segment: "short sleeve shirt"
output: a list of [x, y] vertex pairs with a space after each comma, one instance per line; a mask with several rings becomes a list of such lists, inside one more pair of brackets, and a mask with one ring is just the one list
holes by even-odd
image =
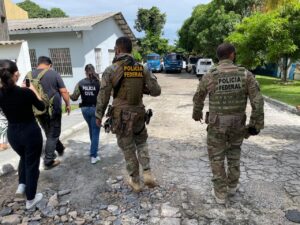
[[[61, 96], [59, 90], [59, 89], [64, 88], [65, 88], [65, 85], [60, 75], [55, 71], [51, 69], [44, 74], [44, 75], [41, 80], [41, 84], [45, 93], [47, 94], [48, 98], [52, 98], [54, 95], [54, 108], [58, 110], [61, 108]], [[34, 79], [37, 78], [38, 74], [44, 70], [40, 69], [37, 69], [32, 72], [32, 75]]]

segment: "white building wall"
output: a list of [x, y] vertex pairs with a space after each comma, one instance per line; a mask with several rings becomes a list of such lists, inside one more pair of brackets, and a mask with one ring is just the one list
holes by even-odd
[[109, 50], [114, 50], [115, 42], [118, 37], [124, 36], [124, 34], [113, 18], [110, 18], [95, 25], [92, 30], [82, 32], [82, 35], [78, 35], [78, 33], [74, 32], [49, 33], [31, 34], [10, 35], [11, 40], [18, 40], [22, 39], [28, 41], [29, 49], [35, 49], [37, 58], [40, 56], [49, 56], [49, 48], [70, 48], [71, 59], [73, 70], [73, 76], [69, 77], [63, 77], [66, 86], [71, 93], [74, 89], [77, 82], [85, 77], [84, 66], [90, 63], [95, 66], [95, 55], [94, 48], [101, 48], [101, 72], [105, 71], [105, 68], [111, 64], [110, 59]]
[[6, 59], [15, 60], [17, 61], [17, 65], [20, 73], [20, 77], [17, 85], [21, 85], [26, 75], [31, 69], [30, 58], [29, 54], [28, 45], [26, 41], [23, 41], [22, 43], [10, 45], [6, 45], [0, 46], [0, 59]]
[[64, 83], [69, 91], [73, 92], [76, 83], [84, 77], [84, 68], [85, 62], [84, 58], [82, 36], [78, 37], [75, 32], [66, 32], [62, 33], [56, 33], [34, 34], [10, 35], [11, 40], [23, 39], [28, 41], [29, 49], [35, 49], [37, 58], [40, 56], [49, 56], [49, 48], [69, 48], [70, 50], [71, 59], [73, 70], [73, 76], [63, 76]]
[[91, 31], [83, 31], [83, 39], [85, 56], [86, 64], [91, 63], [95, 66], [95, 57], [94, 48], [101, 48], [102, 58], [101, 69], [101, 73], [111, 64], [109, 54], [109, 50], [114, 50], [115, 43], [116, 39], [124, 35], [124, 34], [117, 24], [113, 18], [109, 19], [95, 25]]

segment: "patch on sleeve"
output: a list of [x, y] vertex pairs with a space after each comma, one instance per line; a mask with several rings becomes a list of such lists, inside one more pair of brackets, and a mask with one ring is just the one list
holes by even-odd
[[137, 65], [133, 66], [124, 66], [124, 78], [143, 78], [143, 73], [144, 69], [143, 66]]
[[223, 77], [218, 79], [218, 91], [225, 92], [233, 91], [236, 90], [240, 90], [242, 87], [242, 78], [239, 76], [232, 76], [230, 77]]

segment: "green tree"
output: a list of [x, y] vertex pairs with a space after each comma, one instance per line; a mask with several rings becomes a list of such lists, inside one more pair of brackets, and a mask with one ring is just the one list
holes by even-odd
[[161, 55], [166, 53], [167, 51], [168, 53], [169, 47], [168, 40], [159, 36], [153, 35], [146, 35], [145, 37], [140, 39], [139, 41], [139, 45], [141, 49], [142, 56], [145, 57], [146, 55], [154, 52]]
[[195, 52], [204, 56], [212, 58], [216, 58], [215, 53], [217, 46], [224, 41], [224, 40], [234, 29], [235, 25], [239, 23], [241, 16], [237, 14], [232, 11], [226, 12], [225, 8], [222, 4], [221, 6], [215, 2], [211, 2], [210, 4], [206, 5], [200, 5], [195, 8], [192, 14], [192, 16], [185, 21], [184, 24], [178, 33], [179, 37], [179, 46], [185, 49], [190, 52]]
[[161, 35], [162, 33], [163, 28], [166, 22], [166, 14], [160, 12], [159, 8], [158, 8], [154, 6], [150, 9], [144, 9], [142, 8], [138, 9], [137, 18], [135, 21], [135, 25], [134, 28], [139, 32], [145, 31], [148, 34], [157, 35]]
[[137, 62], [141, 62], [143, 58], [142, 57], [138, 50], [136, 49], [135, 48], [132, 52], [132, 54], [134, 58]]
[[28, 12], [29, 18], [43, 18], [62, 17], [67, 17], [67, 16], [61, 9], [57, 8], [52, 8], [50, 11], [44, 8], [42, 8], [37, 4], [29, 0], [26, 0], [22, 2], [17, 4], [17, 5], [23, 9]]
[[159, 54], [163, 54], [167, 52], [169, 47], [168, 40], [162, 37], [163, 32], [163, 28], [166, 22], [166, 14], [161, 12], [157, 7], [154, 6], [150, 9], [146, 9], [140, 8], [137, 14], [137, 18], [135, 21], [135, 29], [139, 32], [145, 32], [145, 37], [138, 39], [138, 43], [140, 47], [142, 56], [144, 57], [148, 54], [154, 52]]
[[277, 9], [283, 6], [287, 6], [294, 3], [299, 3], [299, 0], [264, 0], [263, 3], [265, 12], [266, 11], [272, 11]]
[[224, 7], [226, 12], [230, 12], [232, 11], [242, 16], [242, 18], [249, 16], [254, 12], [258, 11], [263, 5], [263, 1], [261, 0], [214, 0], [214, 3], [218, 5], [223, 5]]
[[272, 62], [277, 63], [281, 66], [282, 78], [285, 82], [287, 78], [287, 68], [288, 70], [287, 62], [289, 58], [292, 59], [299, 55], [299, 47], [295, 44], [293, 35], [291, 32], [292, 27], [288, 19], [281, 16], [279, 12], [265, 13], [267, 14], [258, 13], [248, 18], [245, 18], [242, 23], [237, 26], [235, 30], [226, 40], [236, 45], [238, 55], [237, 59], [239, 63], [248, 67], [254, 68], [265, 63]]
[[59, 8], [52, 8], [50, 11], [50, 17], [52, 18], [56, 18], [67, 17], [66, 13], [62, 10]]

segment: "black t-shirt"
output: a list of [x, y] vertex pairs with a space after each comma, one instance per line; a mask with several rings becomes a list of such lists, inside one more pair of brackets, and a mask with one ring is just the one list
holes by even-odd
[[[54, 95], [54, 111], [61, 110], [61, 96], [59, 90], [59, 89], [64, 88], [65, 88], [65, 85], [60, 75], [55, 71], [51, 69], [44, 74], [40, 81], [44, 91], [47, 95], [49, 99], [53, 97]], [[36, 79], [38, 75], [39, 74], [44, 70], [42, 69], [37, 69], [32, 72], [32, 75], [33, 79]]]
[[0, 89], [0, 106], [6, 117], [9, 123], [24, 123], [28, 122], [35, 121], [35, 118], [33, 112], [32, 106], [35, 106], [39, 110], [44, 110], [45, 106], [43, 102], [38, 99], [35, 94], [31, 90], [27, 88], [23, 88], [16, 86], [11, 89], [7, 90]]

